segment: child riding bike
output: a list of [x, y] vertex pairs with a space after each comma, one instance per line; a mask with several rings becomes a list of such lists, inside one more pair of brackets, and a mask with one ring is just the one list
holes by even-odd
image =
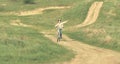
[[62, 25], [68, 21], [61, 22], [61, 19], [59, 19], [57, 24], [55, 26], [57, 30], [58, 33], [57, 42], [61, 41], [59, 40], [62, 39], [62, 29], [65, 27]]

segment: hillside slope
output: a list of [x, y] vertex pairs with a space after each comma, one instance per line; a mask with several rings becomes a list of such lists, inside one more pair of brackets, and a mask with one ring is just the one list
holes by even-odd
[[[62, 41], [59, 43], [57, 43], [64, 46], [69, 48], [67, 49], [72, 49], [75, 53], [76, 51], [76, 54], [75, 59], [74, 57], [71, 61], [67, 62], [62, 63], [64, 64], [118, 64], [120, 63], [119, 59], [120, 61], [120, 53], [112, 51], [113, 50], [109, 50], [105, 49], [92, 46], [85, 44], [84, 44], [81, 42], [76, 41], [69, 38], [68, 36], [64, 35], [63, 36], [64, 41]], [[87, 12], [91, 12], [93, 13], [88, 13], [88, 15], [94, 15], [92, 17], [90, 16], [92, 18], [88, 18], [88, 16], [87, 16], [86, 20], [88, 21], [84, 21], [82, 25], [81, 23], [78, 27], [82, 27], [83, 25], [85, 26], [89, 25], [95, 22], [97, 18], [99, 12], [103, 2], [94, 2], [91, 6], [89, 11]], [[54, 42], [56, 42], [56, 37], [52, 35], [51, 36], [49, 32], [48, 34], [48, 30], [46, 34], [46, 32], [44, 32], [44, 35], [50, 39]], [[96, 9], [98, 11], [93, 11]], [[93, 8], [94, 6], [95, 8], [95, 9]], [[93, 20], [90, 20], [91, 19]], [[94, 19], [94, 22], [93, 21]]]

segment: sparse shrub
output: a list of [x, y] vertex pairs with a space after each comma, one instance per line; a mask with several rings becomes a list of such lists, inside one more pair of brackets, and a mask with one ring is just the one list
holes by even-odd
[[20, 0], [11, 0], [12, 2], [16, 2]]
[[33, 0], [23, 0], [25, 4], [35, 4], [35, 1]]

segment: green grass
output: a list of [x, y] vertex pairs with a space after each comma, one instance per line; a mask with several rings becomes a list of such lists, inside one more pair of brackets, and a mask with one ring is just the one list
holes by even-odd
[[[42, 7], [55, 6], [69, 6], [70, 4], [70, 6], [74, 4], [74, 2], [75, 2], [79, 0], [34, 0], [35, 4], [26, 4], [25, 5], [24, 0], [15, 0], [17, 1], [11, 0], [0, 0], [1, 6], [0, 7], [0, 11], [3, 12], [16, 11], [16, 12], [19, 11], [30, 10]], [[1, 4], [7, 4], [5, 6]]]
[[[57, 19], [61, 17], [59, 16], [62, 16], [63, 12], [67, 10], [65, 9], [61, 10], [48, 10], [44, 11], [42, 15], [38, 14], [39, 15], [22, 16], [8, 15], [0, 15], [1, 20], [0, 21], [0, 64], [50, 64], [62, 62], [71, 60], [74, 56], [74, 53], [70, 50], [69, 50], [64, 47], [54, 43], [43, 35], [44, 34], [38, 33], [44, 31], [44, 30], [53, 29]], [[12, 11], [21, 11], [28, 10], [40, 7], [56, 6], [60, 6], [65, 5], [65, 6], [74, 4], [73, 3], [73, 1], [68, 1], [66, 0], [64, 3], [64, 0], [58, 0], [60, 1], [53, 0], [47, 1], [49, 0], [35, 0], [36, 4], [24, 4], [22, 1], [18, 0], [15, 1], [11, 0], [0, 0], [0, 3], [3, 4], [8, 4], [5, 6], [1, 6], [0, 9], [1, 13]], [[9, 24], [14, 20], [20, 20], [22, 23], [30, 25], [37, 27], [37, 29], [25, 27], [19, 26], [13, 26]]]
[[[17, 1], [11, 0], [0, 0], [0, 4], [1, 4], [0, 8], [0, 12], [3, 13], [11, 11], [11, 12], [14, 11], [19, 12], [17, 11], [31, 10], [36, 8], [54, 6], [72, 6], [72, 8], [68, 9], [57, 10], [49, 9], [51, 10], [46, 10], [41, 14], [26, 16], [5, 15], [0, 15], [0, 64], [53, 64], [56, 62], [62, 62], [67, 61], [73, 58], [74, 57], [74, 53], [70, 50], [68, 50], [64, 47], [54, 43], [43, 35], [44, 34], [38, 33], [46, 30], [56, 29], [54, 27], [54, 26], [57, 22], [57, 19], [61, 18], [63, 20], [61, 21], [68, 20], [70, 21], [65, 25], [65, 28], [71, 26], [76, 25], [79, 23], [83, 22], [86, 17], [88, 10], [90, 6], [95, 0], [88, 1], [88, 0], [81, 1], [77, 0], [35, 0], [35, 4], [27, 4], [23, 3], [23, 0], [15, 0]], [[119, 19], [120, 16], [119, 0], [114, 1], [114, 0], [107, 1], [102, 0], [104, 1], [104, 4], [100, 13], [100, 15], [98, 19], [97, 18], [97, 22], [89, 26], [81, 28], [77, 30], [71, 29], [74, 30], [70, 32], [66, 31], [64, 32], [73, 39], [80, 41], [82, 41], [88, 44], [106, 48], [115, 50], [120, 51], [120, 39], [119, 41], [120, 35], [119, 26], [120, 26], [119, 22], [120, 18]], [[19, 26], [13, 26], [9, 24], [13, 21], [11, 20], [17, 20], [17, 19], [21, 21], [21, 22], [25, 24], [30, 25], [37, 27], [37, 29]], [[116, 14], [116, 16], [108, 14], [105, 13], [112, 9]], [[105, 32], [101, 32], [98, 31], [97, 35], [93, 30], [97, 30], [99, 29], [103, 29], [103, 31], [105, 30]], [[108, 42], [106, 42], [105, 37], [106, 39], [108, 35], [109, 36], [113, 39]], [[90, 31], [85, 31], [88, 29], [90, 29]], [[4, 6], [2, 4], [8, 4]]]
[[38, 63], [40, 64], [47, 63], [62, 62], [66, 60], [70, 60], [70, 58], [72, 58], [74, 56], [72, 52], [71, 54], [71, 51], [67, 50], [63, 47], [59, 45], [55, 44], [51, 41], [49, 39], [45, 38], [43, 34], [41, 34], [34, 30], [30, 28], [18, 27], [16, 27], [4, 24], [7, 26], [1, 27], [0, 32], [1, 30], [0, 37], [1, 35], [0, 40], [0, 63], [3, 64], [38, 64]]
[[92, 2], [88, 3], [85, 1], [79, 1], [78, 4], [74, 5], [74, 7], [73, 7], [69, 10], [63, 13], [63, 15], [61, 17], [65, 20], [69, 20], [69, 22], [65, 25], [69, 26], [73, 25], [71, 26], [79, 24], [82, 22], [83, 22], [83, 21], [85, 18], [88, 10]]
[[44, 12], [42, 15], [35, 15], [23, 17], [20, 17], [20, 19], [21, 19], [23, 23], [31, 25], [38, 27], [40, 27], [37, 29], [42, 30], [44, 30], [53, 29], [55, 24], [57, 23], [57, 19], [60, 17], [63, 12], [60, 11], [66, 11], [64, 10], [59, 11], [57, 10], [50, 10], [52, 11], [47, 10], [45, 11]]
[[[88, 44], [101, 47], [114, 50], [119, 51], [120, 51], [120, 38], [119, 40], [120, 36], [120, 30], [119, 25], [120, 27], [119, 19], [120, 21], [120, 14], [119, 16], [120, 12], [117, 10], [120, 10], [118, 0], [114, 1], [112, 0], [110, 1], [104, 1], [104, 3], [99, 16], [96, 22], [96, 23], [93, 24], [86, 27], [80, 28], [77, 30], [73, 30], [73, 32], [67, 32], [66, 30], [66, 34], [71, 37], [71, 38], [76, 40], [81, 41]], [[107, 13], [111, 10], [112, 10], [112, 14]], [[95, 31], [96, 29], [97, 33]]]

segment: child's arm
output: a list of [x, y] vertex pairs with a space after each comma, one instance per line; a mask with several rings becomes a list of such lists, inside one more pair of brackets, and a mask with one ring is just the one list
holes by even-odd
[[58, 26], [58, 22], [55, 26], [56, 29]]
[[67, 20], [63, 22], [61, 23], [64, 24], [68, 22], [68, 20]]

